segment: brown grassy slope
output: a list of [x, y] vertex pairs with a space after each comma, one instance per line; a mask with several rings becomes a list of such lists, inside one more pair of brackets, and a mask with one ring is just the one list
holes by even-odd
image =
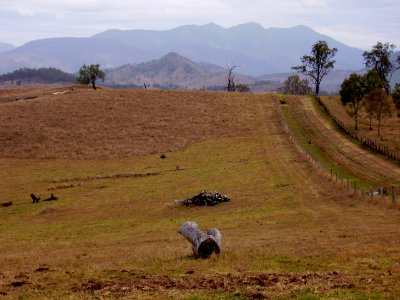
[[[351, 175], [371, 183], [380, 185], [390, 189], [392, 185], [400, 185], [400, 170], [395, 162], [387, 160], [380, 156], [375, 154], [368, 149], [364, 149], [345, 136], [335, 128], [334, 124], [321, 116], [321, 114], [311, 97], [287, 97], [292, 117], [296, 118], [299, 123], [308, 136], [312, 144], [318, 145], [319, 149], [329, 158], [330, 163], [340, 167], [344, 171]], [[307, 147], [312, 149], [313, 145], [307, 145]], [[399, 133], [393, 135], [399, 137]]]
[[[384, 118], [382, 122], [380, 130], [382, 136], [378, 136], [377, 129], [377, 120], [373, 118], [372, 125], [373, 130], [369, 130], [369, 120], [364, 110], [362, 110], [359, 118], [358, 128], [359, 126], [358, 133], [362, 136], [374, 140], [381, 145], [389, 147], [394, 150], [400, 151], [400, 118], [397, 117], [397, 113], [394, 111], [392, 116]], [[346, 106], [342, 105], [339, 97], [321, 97], [322, 100], [327, 106], [333, 115], [334, 115], [345, 124], [347, 128], [354, 129], [354, 118], [350, 116], [347, 112]]]
[[85, 159], [126, 157], [151, 153], [161, 153], [180, 149], [194, 142], [248, 131], [253, 121], [254, 111], [247, 110], [247, 100], [240, 96], [205, 92], [179, 92], [140, 90], [114, 90], [104, 89], [95, 91], [87, 89], [75, 89], [63, 95], [54, 95], [50, 94], [33, 99], [2, 104], [0, 108], [0, 157], [25, 158], [64, 158]]
[[[232, 97], [232, 102], [246, 103], [239, 115], [249, 118], [248, 129], [236, 128], [228, 137], [205, 140], [168, 154], [168, 158], [163, 160], [157, 155], [101, 160], [31, 159], [0, 158], [0, 187], [2, 199], [15, 201], [13, 206], [0, 209], [0, 294], [7, 299], [114, 299], [119, 297], [129, 299], [216, 299], [254, 298], [301, 299], [317, 298], [334, 299], [395, 299], [400, 297], [400, 221], [399, 210], [355, 198], [335, 189], [298, 154], [284, 132], [272, 97], [267, 95], [250, 95], [215, 94], [216, 101], [206, 109], [217, 114], [219, 97]], [[186, 220], [195, 220], [203, 230], [216, 226], [223, 235], [221, 256], [206, 260], [194, 260], [189, 243], [176, 231]], [[231, 197], [231, 202], [213, 207], [188, 208], [174, 206], [174, 200], [190, 196], [203, 189], [217, 190]], [[157, 176], [134, 178], [110, 178], [87, 181], [84, 177], [99, 175], [103, 176], [131, 172], [158, 172]], [[29, 194], [32, 190], [45, 197], [52, 191], [59, 197], [59, 201], [35, 204], [29, 203]], [[194, 101], [183, 107], [179, 99], [192, 93], [174, 92], [172, 96], [176, 110], [192, 110], [198, 104]], [[164, 92], [157, 92], [152, 95], [160, 100]], [[181, 171], [175, 171], [175, 165], [181, 165]], [[241, 118], [236, 115], [229, 115], [231, 119]]]

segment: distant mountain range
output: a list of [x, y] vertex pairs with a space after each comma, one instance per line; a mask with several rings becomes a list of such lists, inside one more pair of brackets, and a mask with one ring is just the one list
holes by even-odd
[[[224, 90], [227, 84], [227, 69], [208, 63], [196, 63], [176, 53], [172, 52], [158, 59], [138, 64], [127, 64], [117, 68], [108, 69], [105, 71], [106, 75], [105, 85], [118, 88], [150, 88], [173, 89], [195, 89], [218, 90]], [[259, 92], [276, 91], [288, 77], [295, 73], [278, 73], [257, 77], [241, 75], [239, 67], [234, 73], [236, 84], [245, 84], [249, 86], [253, 92]], [[323, 91], [330, 92], [337, 92], [342, 82], [353, 71], [342, 71], [338, 70], [332, 72], [324, 78], [321, 87]]]
[[55, 67], [67, 72], [74, 73], [84, 64], [99, 63], [102, 68], [113, 68], [128, 64], [135, 64], [156, 59], [170, 52], [175, 52], [197, 63], [209, 63], [223, 68], [234, 63], [240, 66], [240, 73], [252, 76], [284, 72], [290, 72], [291, 67], [299, 64], [301, 56], [310, 52], [311, 46], [319, 40], [326, 40], [330, 47], [335, 47], [339, 49], [338, 53], [335, 58], [337, 62], [335, 66], [336, 70], [357, 70], [363, 68], [362, 50], [347, 46], [325, 35], [320, 34], [304, 25], [286, 29], [282, 28], [272, 28], [266, 29], [255, 23], [248, 23], [229, 28], [226, 28], [213, 24], [199, 26], [193, 25], [182, 26], [174, 29], [158, 31], [154, 30], [109, 30], [88, 38], [57, 38], [36, 40], [19, 47], [13, 48], [3, 51], [0, 43], [0, 74], [13, 71], [22, 67], [38, 68], [43, 67]]
[[[136, 64], [128, 64], [117, 68], [106, 70], [106, 79], [105, 84], [112, 86], [130, 86], [143, 87], [145, 84], [150, 87], [167, 88], [194, 89], [209, 88], [222, 89], [226, 84], [226, 69], [209, 63], [196, 63], [174, 52], [171, 52], [159, 59], [144, 63]], [[242, 83], [251, 84], [257, 80], [243, 75], [236, 74], [236, 80]]]
[[[220, 91], [225, 90], [227, 83], [227, 69], [208, 63], [196, 63], [176, 53], [172, 52], [158, 59], [138, 64], [127, 64], [120, 67], [105, 70], [106, 76], [105, 82], [99, 84], [117, 88], [139, 88], [174, 89], [199, 89]], [[73, 75], [54, 68], [22, 68], [0, 76], [0, 87], [25, 86], [30, 86], [54, 84], [68, 84], [75, 83], [77, 74]], [[294, 73], [283, 73], [267, 75], [256, 77], [241, 75], [236, 67], [234, 74], [234, 82], [237, 84], [245, 84], [250, 87], [252, 92], [270, 92], [275, 91], [283, 84], [281, 83]], [[345, 77], [349, 75], [349, 71], [333, 71], [324, 81], [322, 85], [324, 91], [331, 92], [337, 91], [340, 84]]]
[[9, 51], [15, 48], [16, 47], [12, 45], [12, 44], [0, 42], [0, 53]]

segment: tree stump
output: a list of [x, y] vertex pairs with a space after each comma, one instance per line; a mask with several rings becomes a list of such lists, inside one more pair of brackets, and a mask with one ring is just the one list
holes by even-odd
[[196, 257], [207, 258], [211, 256], [211, 254], [215, 252], [218, 256], [220, 252], [221, 234], [217, 228], [213, 228], [208, 230], [206, 235], [200, 230], [195, 222], [186, 222], [179, 228], [178, 232], [186, 238], [192, 245], [193, 252]]

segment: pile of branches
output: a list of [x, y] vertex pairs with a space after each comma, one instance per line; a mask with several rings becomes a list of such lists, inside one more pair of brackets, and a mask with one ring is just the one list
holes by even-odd
[[181, 204], [187, 206], [214, 206], [220, 203], [225, 202], [229, 202], [230, 200], [227, 196], [223, 195], [222, 195], [218, 192], [211, 192], [209, 193], [205, 191], [202, 191], [202, 192], [198, 194], [184, 200], [178, 202]]

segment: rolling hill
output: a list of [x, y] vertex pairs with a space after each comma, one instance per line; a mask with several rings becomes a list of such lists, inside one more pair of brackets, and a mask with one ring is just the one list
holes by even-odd
[[62, 84], [75, 83], [77, 78], [73, 75], [54, 68], [42, 68], [36, 69], [26, 68], [22, 68], [11, 73], [0, 75], [0, 85], [11, 86], [16, 85], [23, 86], [27, 85], [36, 84], [45, 84], [64, 83]]
[[[136, 64], [128, 64], [114, 69], [106, 70], [106, 85], [114, 86], [127, 87], [131, 86], [141, 87], [145, 84], [150, 87], [160, 88], [191, 89], [211, 88], [222, 89], [226, 84], [226, 69], [210, 64], [198, 64], [176, 53], [172, 52], [159, 59], [144, 63]], [[236, 79], [238, 83], [254, 84], [256, 80], [249, 77], [238, 75]]]
[[15, 48], [16, 47], [12, 45], [12, 44], [0, 42], [0, 53], [4, 52], [9, 51]]
[[120, 42], [112, 42], [100, 39], [80, 38], [55, 38], [51, 39], [36, 40], [4, 53], [0, 53], [0, 73], [10, 72], [23, 67], [35, 68], [48, 67], [54, 67], [70, 73], [77, 72], [83, 64], [90, 64], [99, 63], [104, 68], [115, 67], [130, 62], [139, 62], [150, 58], [150, 56], [144, 51]]
[[9, 72], [22, 67], [55, 67], [68, 72], [76, 72], [83, 63], [99, 63], [105, 68], [109, 68], [156, 59], [170, 52], [176, 52], [193, 61], [209, 63], [224, 67], [228, 64], [234, 63], [241, 66], [241, 73], [254, 76], [290, 71], [290, 67], [299, 64], [301, 55], [309, 53], [312, 44], [319, 40], [326, 40], [331, 47], [337, 47], [339, 51], [336, 58], [337, 62], [336, 69], [360, 69], [362, 65], [362, 50], [347, 46], [329, 37], [304, 26], [298, 26], [286, 29], [282, 28], [272, 28], [266, 29], [255, 23], [248, 23], [229, 28], [225, 28], [214, 24], [209, 24], [200, 26], [192, 25], [183, 26], [168, 30], [109, 30], [87, 38], [55, 38], [32, 41], [22, 46], [0, 54], [0, 73]]
[[[222, 90], [226, 87], [227, 81], [227, 68], [223, 68], [209, 63], [196, 63], [176, 53], [172, 52], [159, 59], [144, 63], [136, 64], [129, 64], [116, 68], [106, 70], [106, 78], [104, 84], [108, 86], [122, 88], [142, 88], [145, 83], [147, 87], [167, 89], [195, 89]], [[258, 92], [275, 91], [288, 77], [297, 73], [278, 73], [256, 77], [240, 75], [241, 67], [240, 65], [234, 78], [236, 84], [248, 84], [253, 92]], [[322, 90], [329, 93], [338, 91], [343, 80], [352, 72], [348, 71], [337, 70], [332, 72], [325, 77], [321, 85]]]
[[[327, 174], [318, 170], [289, 138], [281, 111], [287, 112], [285, 120], [299, 128], [297, 133], [301, 138], [302, 114], [286, 105], [277, 105], [277, 96], [234, 93], [215, 93], [195, 91], [119, 90], [105, 89], [66, 88], [51, 89], [0, 89], [1, 96], [11, 100], [0, 104], [0, 188], [1, 192], [0, 207], [0, 296], [5, 299], [210, 299], [397, 299], [400, 294], [400, 211], [385, 198], [355, 195], [337, 184]], [[176, 231], [187, 220], [194, 220], [201, 229], [218, 228], [222, 236], [221, 254], [207, 259], [195, 259], [191, 245]], [[204, 189], [221, 192], [231, 198], [230, 202], [215, 206], [185, 207], [177, 204], [176, 199], [184, 199]], [[59, 200], [32, 203], [30, 192], [46, 199], [53, 193]], [[318, 116], [316, 122], [329, 123], [326, 118]], [[294, 103], [304, 102], [300, 97], [291, 97]], [[304, 138], [307, 147], [316, 147], [317, 143], [308, 144]], [[17, 102], [13, 93], [21, 93]]]

